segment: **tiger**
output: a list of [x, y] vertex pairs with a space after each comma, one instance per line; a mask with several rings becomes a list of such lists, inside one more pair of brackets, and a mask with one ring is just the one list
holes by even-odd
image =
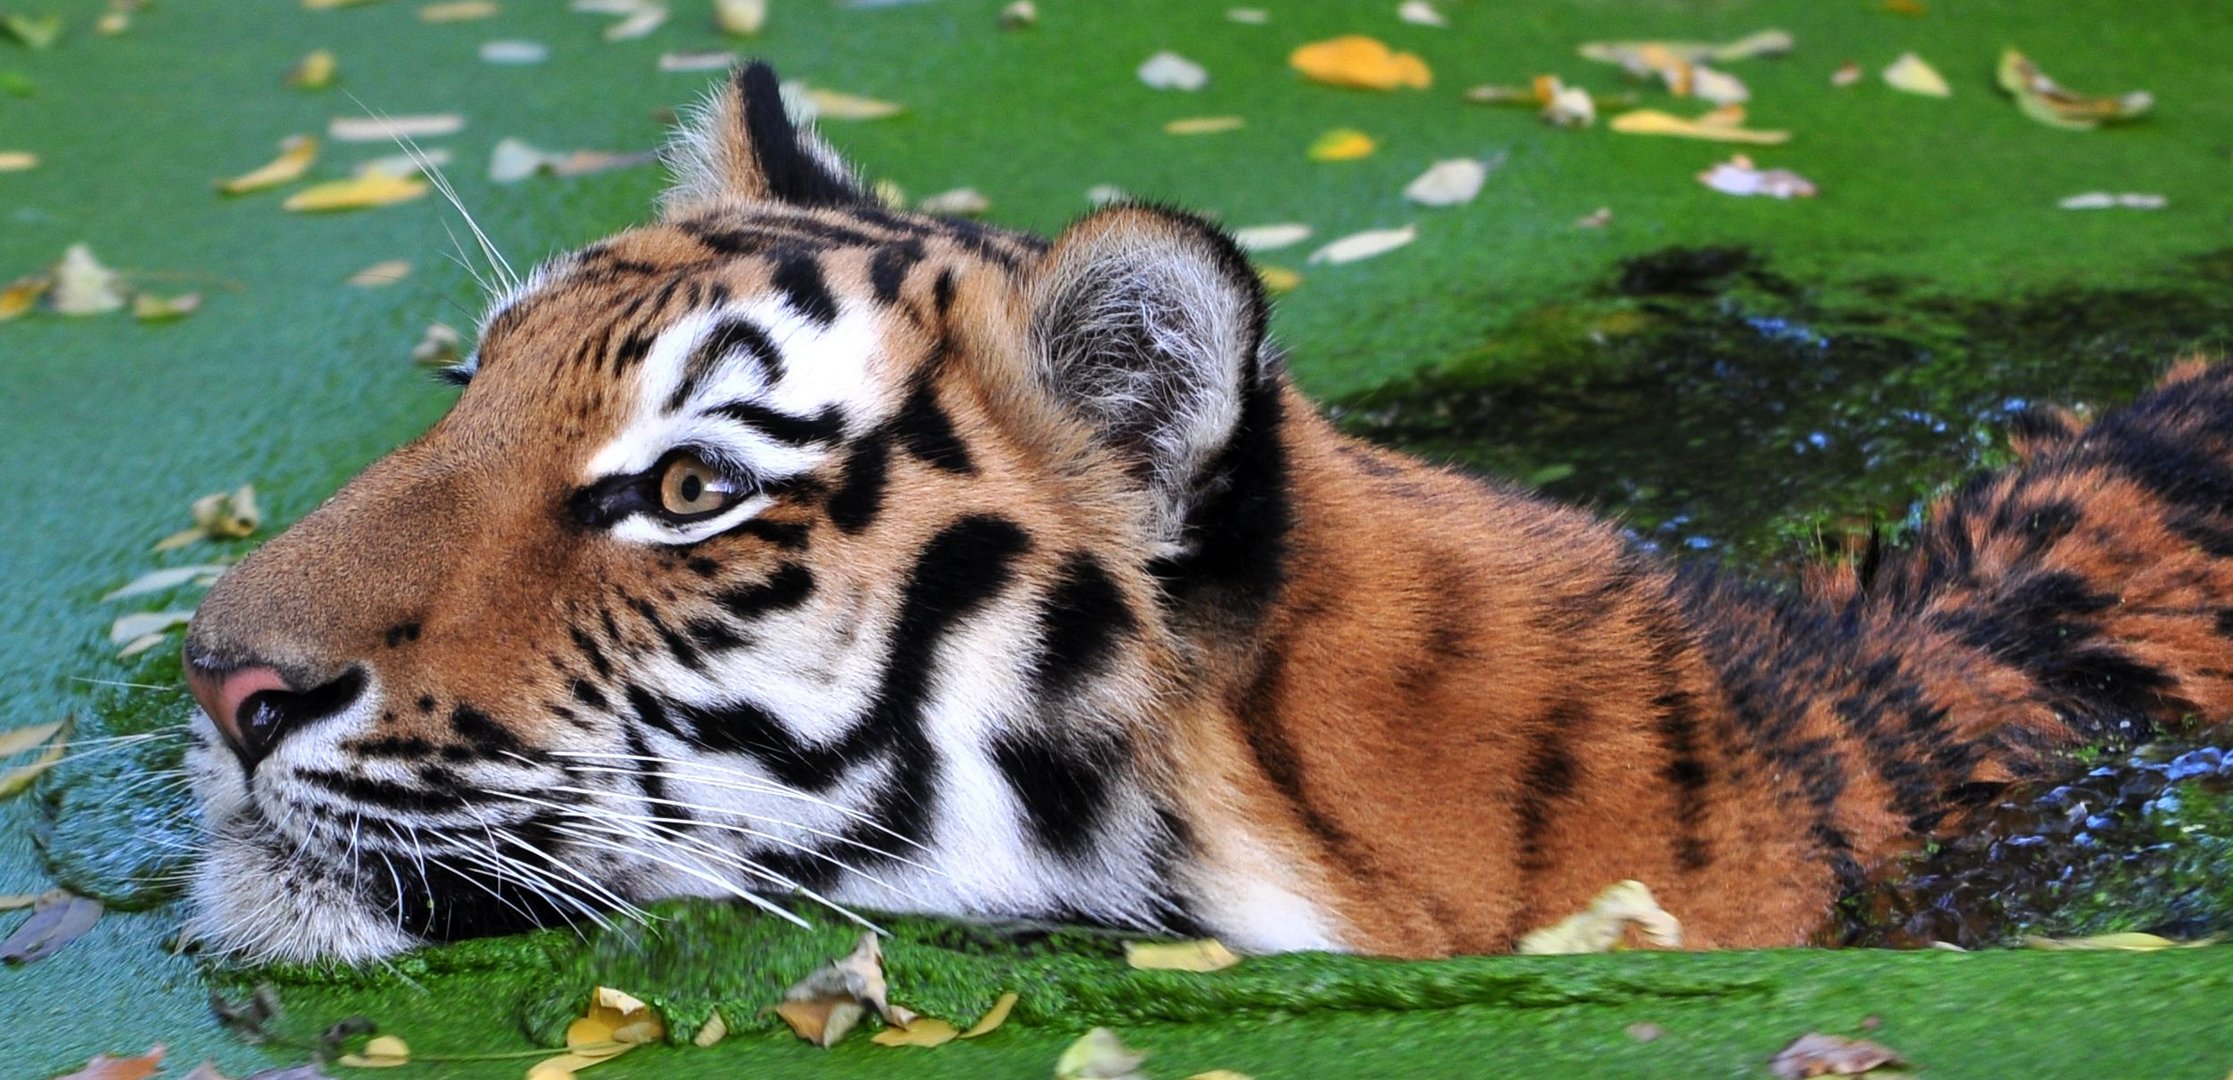
[[817, 904], [862, 920], [882, 911], [1217, 938], [1241, 954], [1315, 950], [1420, 958], [1503, 952], [1622, 880], [1646, 882], [1694, 949], [1817, 943], [1840, 904], [1930, 840], [1960, 834], [2007, 784], [2069, 768], [2074, 751], [2199, 730], [2233, 703], [2233, 374], [2186, 361], [2130, 406], [2094, 416], [2038, 408], [2013, 422], [2011, 463], [1945, 489], [1910, 538], [1823, 560], [1789, 581], [1667, 560], [1612, 521], [1345, 435], [1298, 392], [1267, 333], [1268, 299], [1246, 255], [1210, 220], [1152, 202], [1097, 207], [1052, 238], [889, 207], [783, 100], [774, 71], [756, 62], [728, 75], [675, 139], [657, 218], [508, 278], [453, 379], [463, 387], [448, 414], [223, 574], [194, 615], [182, 647], [195, 716], [187, 756], [207, 848], [193, 871], [187, 932], [208, 951], [245, 960], [364, 962], [434, 942], [631, 917], [662, 899], [720, 898], [790, 920]]

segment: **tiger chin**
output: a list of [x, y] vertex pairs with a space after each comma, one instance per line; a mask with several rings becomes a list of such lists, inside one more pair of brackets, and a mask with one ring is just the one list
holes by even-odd
[[1978, 476], [1938, 502], [1917, 535], [1780, 586], [1663, 564], [1608, 522], [1339, 435], [1288, 383], [1249, 262], [1211, 222], [1156, 205], [1106, 207], [1052, 239], [889, 209], [783, 107], [770, 69], [753, 64], [730, 79], [677, 142], [658, 220], [541, 265], [487, 315], [451, 412], [224, 576], [201, 606], [183, 648], [199, 716], [189, 759], [208, 833], [190, 930], [209, 949], [244, 959], [373, 958], [428, 941], [622, 918], [665, 896], [1086, 923], [1218, 937], [1244, 952], [1316, 949], [1413, 956], [1501, 951], [1622, 879], [1647, 881], [1698, 948], [1804, 944], [1826, 928], [1835, 903], [1923, 840], [1955, 832], [2006, 781], [2053, 771], [2070, 747], [2128, 743], [2233, 705], [2233, 385], [2222, 370], [2187, 364], [2135, 405], [2086, 425], [2057, 412], [2024, 417], [2015, 468]]

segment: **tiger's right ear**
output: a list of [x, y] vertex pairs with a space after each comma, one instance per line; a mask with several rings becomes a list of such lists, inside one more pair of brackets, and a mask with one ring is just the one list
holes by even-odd
[[736, 71], [702, 108], [689, 117], [664, 154], [675, 181], [660, 201], [663, 215], [672, 219], [721, 204], [744, 201], [773, 201], [802, 206], [838, 206], [871, 201], [863, 183], [813, 131], [797, 126], [786, 111], [775, 72], [768, 64], [756, 61]]

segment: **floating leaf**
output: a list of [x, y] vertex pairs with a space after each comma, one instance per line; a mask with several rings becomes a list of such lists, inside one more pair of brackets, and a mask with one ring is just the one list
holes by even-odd
[[1543, 104], [1539, 115], [1542, 120], [1555, 126], [1573, 128], [1585, 128], [1594, 125], [1596, 118], [1596, 99], [1583, 88], [1566, 86], [1556, 76], [1542, 76], [1535, 80], [1534, 94]]
[[609, 42], [636, 40], [647, 36], [665, 23], [670, 14], [665, 5], [648, 0], [576, 0], [571, 6], [573, 11], [597, 14], [618, 15], [622, 18], [605, 29], [602, 34], [603, 39]]
[[156, 1044], [143, 1055], [123, 1058], [100, 1054], [91, 1059], [78, 1071], [59, 1077], [54, 1080], [145, 1080], [158, 1072], [167, 1049], [161, 1044]]
[[657, 66], [659, 71], [666, 73], [689, 73], [715, 71], [725, 71], [739, 64], [739, 54], [728, 50], [709, 50], [705, 51], [663, 53], [658, 59]]
[[1952, 89], [1946, 80], [1936, 69], [1914, 52], [1906, 52], [1881, 72], [1882, 77], [1889, 86], [1907, 93], [1944, 98], [1952, 96]]
[[182, 610], [133, 614], [120, 617], [113, 623], [109, 635], [112, 644], [125, 645], [135, 644], [150, 636], [160, 637], [168, 631], [191, 621], [193, 610]]
[[0, 799], [11, 798], [25, 790], [42, 774], [62, 759], [67, 749], [67, 739], [71, 721], [65, 720], [47, 742], [45, 750], [29, 762], [0, 773]]
[[1408, 225], [1399, 229], [1363, 231], [1340, 238], [1318, 249], [1307, 259], [1310, 263], [1339, 265], [1381, 255], [1411, 243], [1416, 237], [1416, 227]]
[[1260, 283], [1269, 295], [1282, 295], [1300, 286], [1304, 280], [1301, 274], [1289, 268], [1272, 265], [1265, 265], [1257, 267], [1257, 276]]
[[1849, 88], [1861, 82], [1865, 76], [1864, 70], [1858, 62], [1848, 61], [1839, 66], [1833, 73], [1830, 81], [1834, 88]]
[[2151, 210], [2160, 210], [2168, 205], [2167, 197], [2161, 194], [2129, 192], [2121, 193], [2089, 192], [2060, 199], [2057, 207], [2068, 210], [2085, 210], [2117, 208]]
[[0, 151], [0, 172], [12, 172], [27, 171], [40, 165], [40, 157], [34, 153], [19, 151]]
[[66, 250], [63, 258], [52, 270], [53, 289], [50, 305], [57, 313], [68, 315], [87, 315], [111, 312], [125, 306], [122, 276], [100, 263], [85, 244], [74, 244]]
[[721, 1013], [716, 1009], [692, 1038], [693, 1045], [702, 1048], [710, 1047], [721, 1041], [728, 1033], [727, 1025]]
[[1405, 0], [1399, 6], [1397, 12], [1399, 19], [1409, 24], [1437, 27], [1448, 27], [1447, 19], [1427, 0]]
[[50, 49], [59, 38], [65, 26], [60, 15], [49, 15], [38, 17], [16, 14], [0, 15], [0, 30], [34, 51]]
[[432, 323], [427, 328], [420, 341], [412, 350], [411, 357], [415, 363], [430, 366], [445, 366], [457, 363], [462, 357], [462, 338], [458, 331], [442, 323]]
[[1787, 32], [1770, 28], [1727, 43], [1671, 41], [1623, 41], [1586, 43], [1578, 47], [1578, 55], [1591, 60], [1618, 64], [1633, 77], [1659, 76], [1674, 61], [1691, 64], [1730, 62], [1791, 52], [1796, 40]]
[[1549, 955], [1610, 952], [1621, 945], [1630, 926], [1634, 926], [1649, 944], [1666, 948], [1681, 948], [1682, 939], [1679, 921], [1659, 907], [1647, 885], [1628, 879], [1606, 889], [1584, 910], [1552, 926], [1534, 931], [1523, 937], [1514, 950], [1520, 954]]
[[406, 279], [412, 271], [412, 264], [404, 260], [387, 260], [370, 265], [347, 278], [347, 284], [362, 288], [376, 288], [394, 284]]
[[20, 279], [0, 289], [0, 321], [5, 321], [19, 317], [35, 306], [38, 300], [52, 288], [54, 281], [48, 274]]
[[261, 520], [252, 485], [245, 485], [231, 492], [218, 492], [198, 498], [191, 506], [193, 527], [159, 541], [153, 550], [159, 551], [177, 548], [204, 538], [221, 539], [236, 539], [251, 535], [260, 524]]
[[1087, 189], [1084, 196], [1089, 205], [1100, 207], [1128, 200], [1131, 196], [1119, 186], [1108, 184], [1099, 184]]
[[585, 1014], [569, 1023], [565, 1036], [566, 1052], [540, 1061], [526, 1073], [530, 1080], [570, 1077], [576, 1071], [611, 1059], [637, 1046], [657, 1042], [665, 1037], [665, 1023], [648, 1004], [622, 991], [602, 986], [595, 989]]
[[452, 0], [448, 2], [427, 4], [419, 9], [419, 16], [422, 21], [436, 24], [480, 20], [494, 17], [500, 13], [500, 6], [492, 0]]
[[1014, 30], [1028, 29], [1037, 25], [1038, 19], [1038, 10], [1033, 0], [1015, 0], [1001, 10], [999, 18], [1000, 25], [1005, 29]]
[[1797, 197], [1811, 197], [1817, 194], [1817, 186], [1800, 175], [1787, 169], [1759, 170], [1749, 157], [1740, 154], [1699, 174], [1699, 181], [1712, 189], [1736, 196], [1763, 196], [1781, 199]]
[[1770, 1073], [1780, 1080], [1796, 1080], [1827, 1075], [1859, 1075], [1884, 1066], [1898, 1066], [1905, 1063], [1897, 1052], [1876, 1043], [1817, 1033], [1809, 1033], [1794, 1041], [1777, 1054], [1769, 1064]]
[[2155, 951], [2174, 948], [2190, 948], [2216, 944], [2216, 937], [2184, 942], [2149, 933], [2133, 932], [2120, 932], [2081, 937], [2062, 938], [2042, 937], [2027, 937], [2022, 940], [2025, 948], [2048, 951]]
[[991, 204], [985, 196], [974, 188], [964, 187], [928, 196], [920, 201], [917, 208], [923, 213], [948, 216], [977, 216], [988, 212]]
[[1361, 159], [1373, 153], [1377, 143], [1369, 136], [1355, 129], [1341, 128], [1329, 131], [1316, 138], [1308, 147], [1306, 153], [1311, 160], [1322, 162], [1337, 162]]
[[318, 184], [295, 193], [282, 202], [283, 209], [296, 212], [329, 212], [380, 207], [413, 200], [425, 196], [430, 186], [422, 179], [374, 171], [343, 180]]
[[331, 85], [337, 72], [337, 58], [331, 50], [319, 49], [306, 54], [288, 72], [283, 78], [283, 84], [298, 89], [313, 90], [326, 88]]
[[147, 293], [140, 293], [133, 296], [131, 307], [134, 317], [143, 322], [162, 322], [180, 319], [198, 310], [202, 302], [202, 295], [198, 293], [187, 293], [169, 297], [160, 297]]
[[2010, 47], [2004, 51], [1996, 72], [1998, 84], [2013, 96], [2022, 111], [2028, 116], [2052, 126], [2082, 130], [2095, 128], [2102, 124], [2129, 121], [2145, 115], [2154, 105], [2152, 94], [2136, 91], [2113, 97], [2081, 95], [2060, 86], [2042, 72], [2032, 60]]
[[1149, 88], [1192, 92], [1201, 90], [1209, 80], [1208, 73], [1201, 65], [1170, 51], [1159, 51], [1143, 62], [1136, 71], [1137, 78]]
[[1055, 1080], [1139, 1080], [1138, 1067], [1147, 1055], [1127, 1048], [1113, 1031], [1097, 1026], [1071, 1044], [1059, 1058], [1055, 1068]]
[[872, 1036], [870, 1041], [876, 1045], [933, 1047], [952, 1041], [958, 1037], [959, 1031], [949, 1022], [931, 1017], [918, 1017], [903, 1027], [888, 1027]]
[[314, 10], [324, 10], [355, 6], [377, 2], [379, 0], [302, 0], [302, 5], [305, 9]]
[[889, 1002], [880, 946], [874, 932], [865, 933], [854, 952], [819, 969], [787, 989], [775, 1011], [801, 1039], [826, 1047], [838, 1041], [872, 1008], [887, 1024], [904, 1029], [918, 1020], [914, 1014]]
[[1178, 119], [1169, 122], [1163, 127], [1166, 133], [1174, 135], [1196, 135], [1220, 133], [1238, 130], [1245, 126], [1245, 120], [1237, 116], [1209, 116]]
[[960, 1034], [958, 1038], [969, 1039], [980, 1037], [997, 1029], [1003, 1025], [1020, 998], [1017, 992], [1005, 992], [998, 997], [993, 1006], [968, 1029]]
[[1340, 87], [1385, 91], [1401, 88], [1427, 89], [1432, 83], [1431, 71], [1423, 60], [1414, 54], [1397, 52], [1376, 39], [1362, 35], [1346, 35], [1298, 47], [1289, 55], [1290, 66], [1314, 82]]
[[[54, 954], [87, 932], [98, 922], [104, 911], [101, 902], [57, 889], [43, 896], [36, 904], [30, 917], [0, 944], [0, 961], [11, 965], [35, 962]], [[0, 777], [0, 798], [22, 789], [7, 787], [15, 774]]]
[[1167, 970], [1205, 973], [1223, 970], [1239, 963], [1241, 959], [1215, 939], [1166, 943], [1125, 942], [1125, 953], [1128, 966], [1140, 970]]
[[11, 911], [33, 906], [42, 900], [57, 894], [61, 890], [50, 890], [44, 893], [0, 894], [0, 911]]
[[1714, 141], [1768, 145], [1785, 143], [1792, 137], [1789, 131], [1748, 129], [1729, 121], [1730, 114], [1717, 110], [1695, 120], [1685, 119], [1656, 109], [1638, 109], [1615, 116], [1609, 123], [1610, 129], [1620, 133], [1682, 137]]
[[10, 757], [46, 743], [68, 726], [68, 720], [24, 726], [0, 731], [0, 758]]
[[1270, 21], [1268, 11], [1258, 8], [1237, 7], [1229, 9], [1226, 13], [1227, 20], [1236, 24], [1251, 25], [1265, 25]]
[[1489, 164], [1479, 159], [1464, 158], [1438, 161], [1403, 189], [1405, 197], [1418, 204], [1437, 207], [1458, 205], [1472, 201], [1482, 189], [1490, 168]]
[[337, 1059], [337, 1063], [346, 1066], [360, 1068], [389, 1068], [410, 1064], [410, 1049], [403, 1039], [390, 1035], [380, 1035], [368, 1040], [360, 1053], [344, 1054]]
[[735, 35], [755, 35], [764, 28], [767, 14], [767, 0], [715, 0], [715, 19], [717, 28], [723, 33]]
[[281, 153], [271, 161], [249, 172], [219, 183], [219, 190], [227, 194], [241, 194], [278, 186], [299, 179], [317, 159], [319, 143], [313, 136], [293, 135], [281, 140]]
[[151, 571], [100, 597], [102, 603], [180, 587], [190, 583], [197, 587], [206, 587], [213, 584], [230, 566], [222, 563], [181, 566]]
[[859, 95], [795, 85], [797, 98], [803, 105], [804, 119], [855, 120], [877, 120], [897, 115], [905, 111], [904, 106]]
[[462, 131], [465, 125], [464, 118], [457, 114], [425, 114], [399, 116], [334, 118], [329, 122], [328, 136], [338, 141], [388, 143], [452, 135]]
[[1280, 223], [1241, 228], [1234, 231], [1232, 235], [1235, 243], [1245, 251], [1254, 252], [1277, 250], [1307, 240], [1312, 233], [1311, 226], [1298, 223]]
[[1217, 1069], [1191, 1075], [1185, 1080], [1253, 1080], [1252, 1076], [1232, 1070]]
[[519, 40], [497, 40], [486, 42], [478, 48], [478, 55], [485, 62], [504, 65], [523, 65], [541, 63], [548, 58], [548, 47], [538, 42]]

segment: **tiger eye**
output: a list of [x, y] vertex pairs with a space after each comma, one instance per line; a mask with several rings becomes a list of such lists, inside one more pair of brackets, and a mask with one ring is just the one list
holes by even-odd
[[720, 510], [731, 504], [733, 493], [728, 483], [721, 473], [695, 455], [683, 453], [675, 456], [664, 468], [659, 481], [661, 507], [664, 512], [677, 516], [702, 515]]

